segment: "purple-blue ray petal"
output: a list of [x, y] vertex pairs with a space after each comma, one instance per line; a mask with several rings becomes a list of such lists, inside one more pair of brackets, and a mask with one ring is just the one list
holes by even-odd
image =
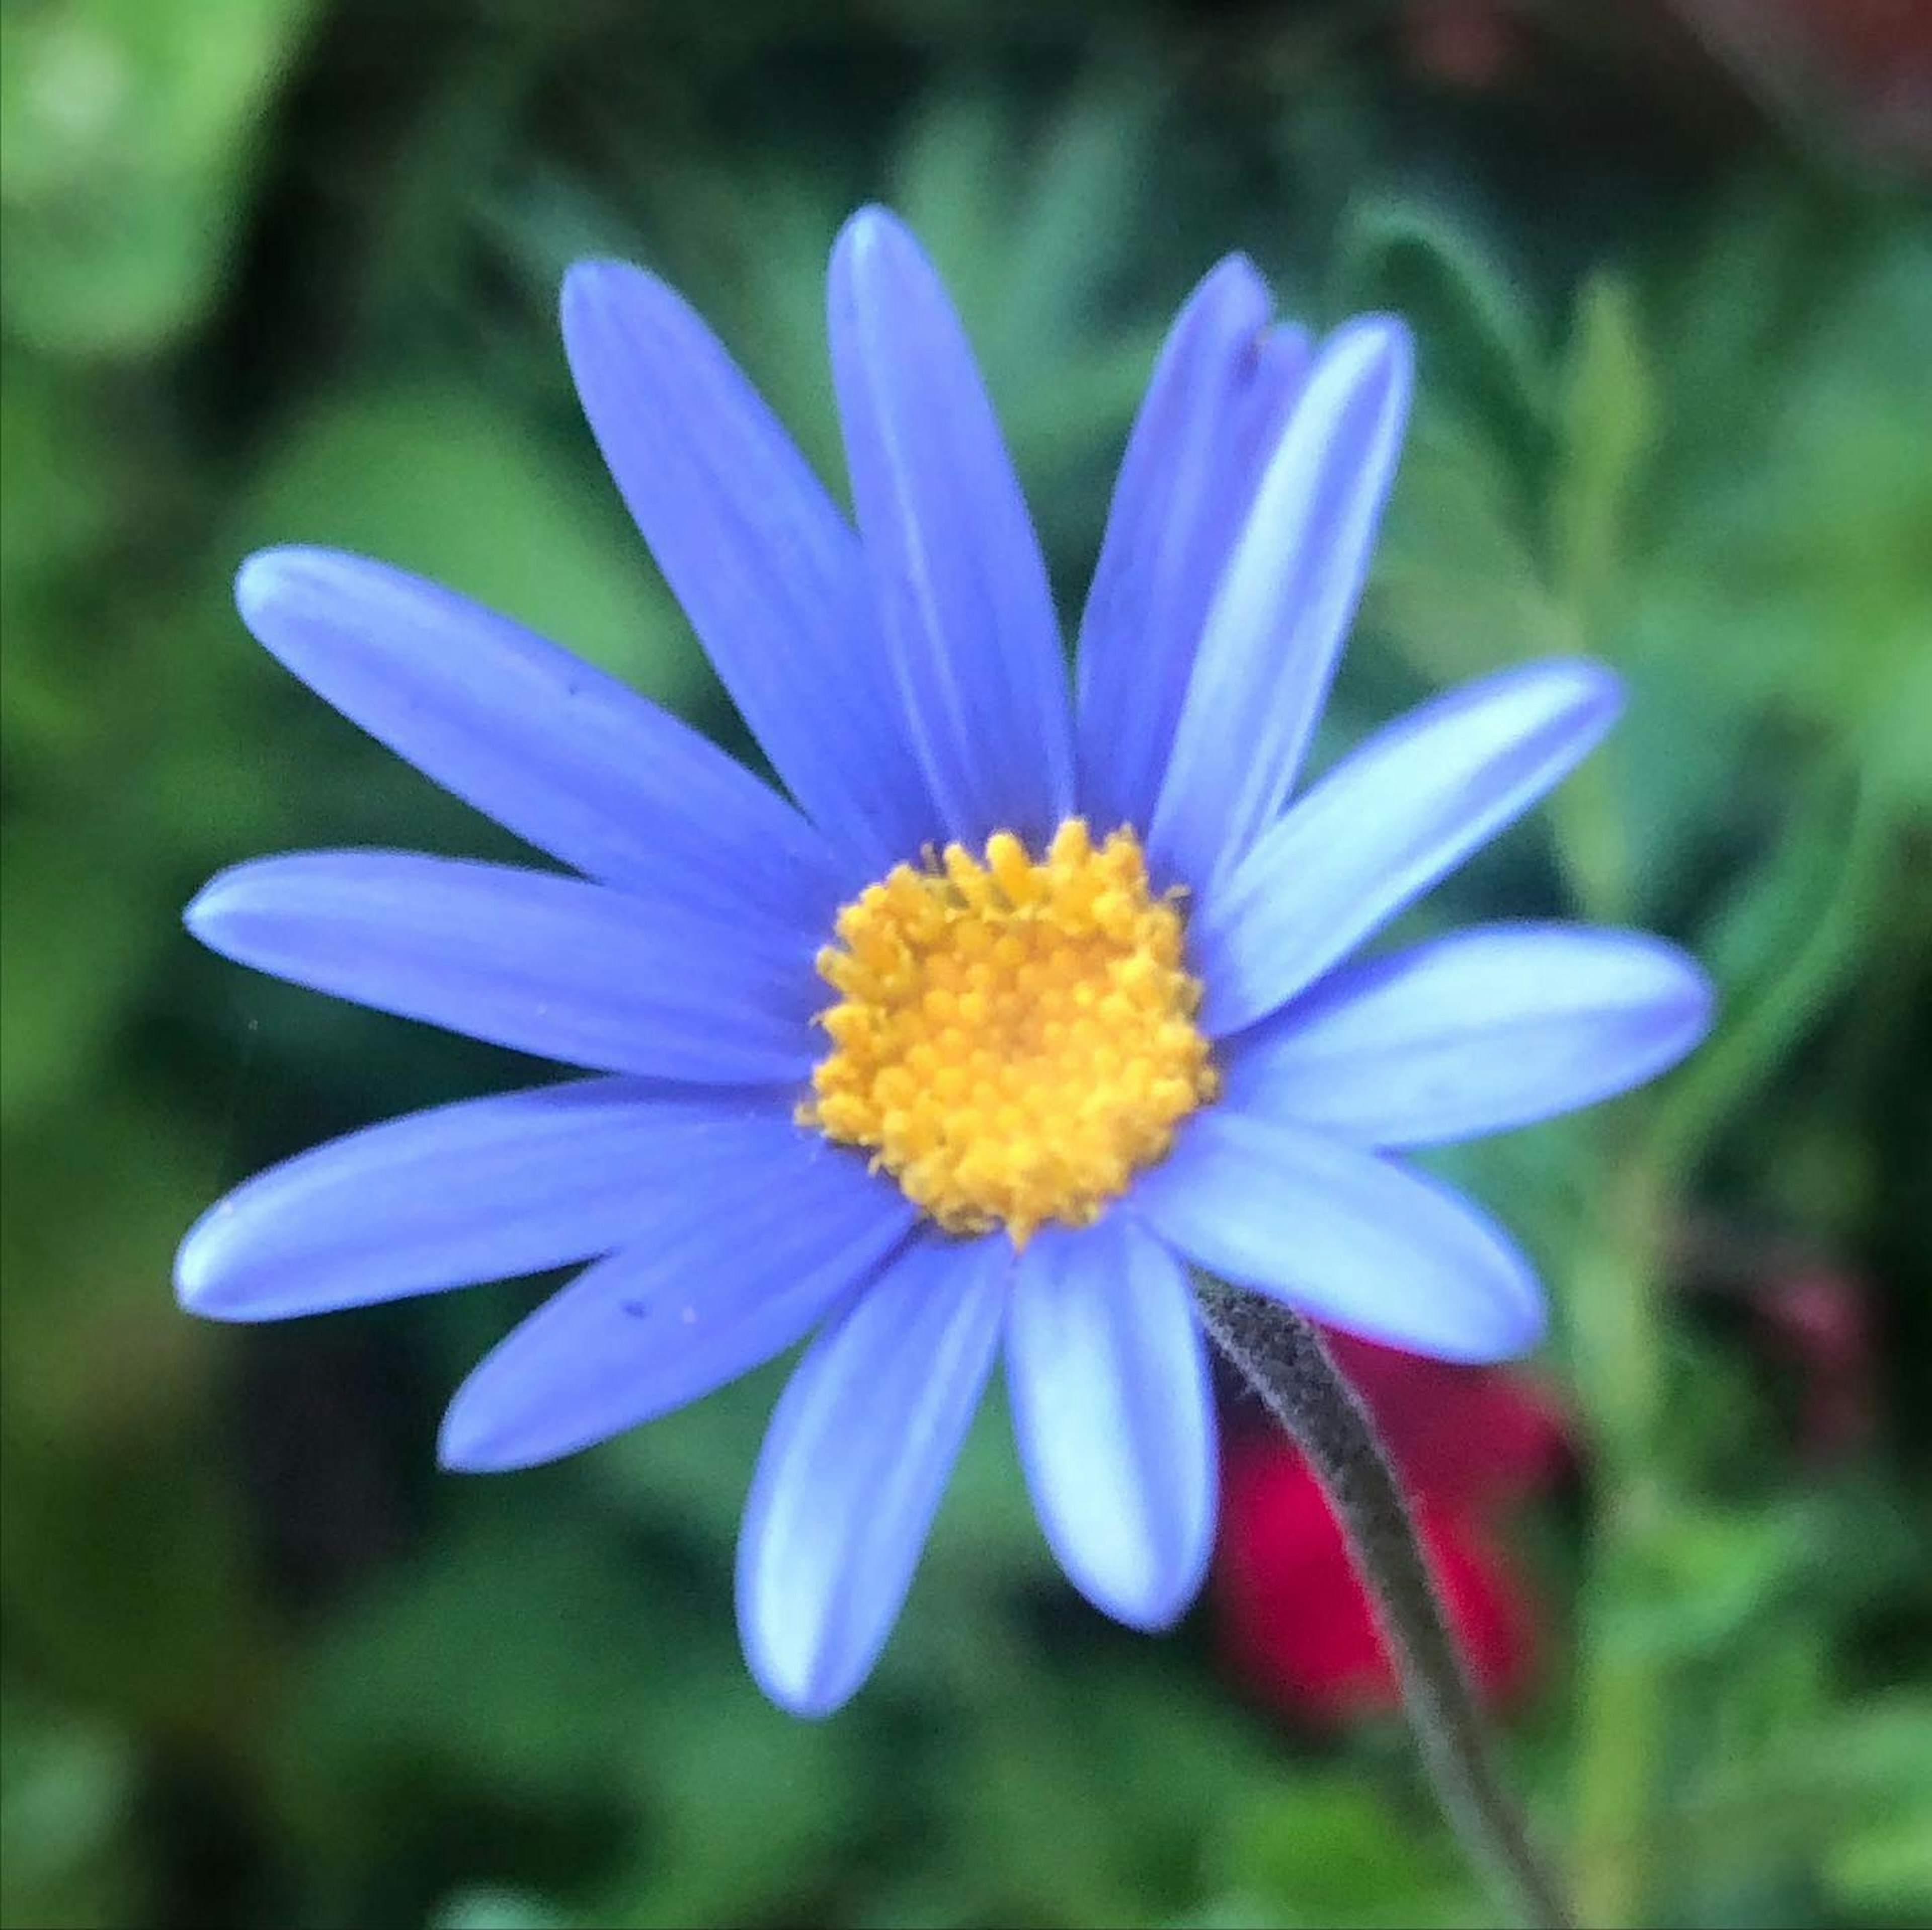
[[583, 406], [612, 476], [662, 572], [745, 720], [806, 815], [850, 852], [858, 872], [872, 876], [934, 837], [939, 826], [914, 758], [857, 537], [779, 423], [701, 319], [657, 277], [619, 262], [578, 262], [566, 278], [561, 307], [566, 350]]
[[1153, 819], [1149, 844], [1158, 872], [1204, 891], [1226, 874], [1278, 815], [1289, 796], [1322, 709], [1366, 578], [1381, 511], [1394, 474], [1412, 385], [1412, 353], [1406, 329], [1390, 319], [1368, 316], [1347, 324], [1322, 343], [1253, 492], [1252, 503], [1214, 594]]
[[1048, 580], [1036, 534], [964, 332], [934, 271], [908, 231], [883, 208], [864, 208], [847, 223], [833, 251], [828, 291], [832, 359], [853, 494], [912, 736], [949, 836], [976, 844], [998, 828], [1042, 842], [1072, 807], [1072, 745], [1066, 679]]
[[1688, 1053], [1708, 1029], [1713, 1005], [1710, 983], [1694, 962], [1676, 947], [1639, 932], [1525, 922], [1472, 928], [1396, 954], [1344, 968], [1230, 1045], [1223, 1099], [1234, 1110], [1293, 1122], [1364, 1145], [1397, 1147], [1444, 1143], [1507, 1129], [1593, 1104], [1652, 1078]]
[[248, 1179], [204, 1213], [183, 1242], [175, 1263], [177, 1293], [190, 1311], [224, 1320], [264, 1320], [356, 1306], [548, 1269], [593, 1257], [636, 1238], [652, 1223], [657, 1197], [678, 1185], [692, 1160], [760, 1142], [789, 1121], [792, 1090], [671, 1088], [632, 1077], [573, 1082], [448, 1105], [387, 1121], [299, 1155]]
[[818, 1051], [809, 1018], [822, 999], [807, 943], [651, 904], [601, 886], [541, 872], [394, 852], [314, 852], [253, 861], [218, 875], [189, 906], [185, 921], [196, 937], [222, 955], [302, 985], [566, 1064], [712, 1085], [803, 1080]]
[[444, 1465], [471, 1472], [531, 1466], [576, 1452], [704, 1395], [788, 1348], [874, 1272], [910, 1229], [915, 1211], [896, 1188], [868, 1173], [863, 1157], [838, 1150], [784, 1119], [770, 1120], [740, 1143], [697, 1146], [680, 1177], [653, 1190], [633, 1244], [593, 1266], [541, 1306], [484, 1359], [456, 1394], [444, 1420], [439, 1452]]
[[594, 878], [670, 902], [806, 929], [824, 928], [844, 880], [824, 841], [784, 801], [698, 733], [599, 670], [496, 613], [430, 583], [368, 559], [324, 550], [284, 547], [251, 556], [237, 575], [236, 603], [250, 631], [280, 662], [338, 709], [443, 787], [536, 847]]
[[1184, 1271], [1163, 1245], [1118, 1210], [1088, 1227], [1043, 1229], [1028, 1245], [1016, 1269], [1008, 1332], [1007, 1372], [1016, 1437], [1036, 1510], [1060, 1563], [1076, 1587], [1102, 1611], [1129, 1625], [1153, 1631], [1170, 1625], [1192, 1602], [1205, 1572], [1214, 1539], [1217, 1476], [1211, 1395], [1204, 1345]]
[[1622, 699], [1616, 678], [1598, 665], [1559, 660], [1514, 669], [1459, 687], [1380, 731], [1329, 773], [1265, 833], [1222, 888], [1204, 895], [1190, 935], [1205, 990], [1202, 1023], [1212, 1036], [1229, 1035], [1275, 1011], [1528, 808], [1580, 762], [1613, 723]]
[[1002, 1329], [1013, 1256], [1010, 1243], [997, 1233], [968, 1242], [934, 1233], [917, 1239], [814, 1341], [778, 1401], [760, 1454], [744, 1515], [737, 1561], [737, 1608], [742, 1642], [754, 1677], [775, 1703], [801, 1716], [829, 1715], [857, 1690], [882, 1649], [906, 1594], [936, 1506], [980, 1399]]
[[1542, 1296], [1532, 1269], [1505, 1233], [1465, 1200], [1434, 1182], [1370, 1152], [1280, 1121], [1256, 1117], [1218, 1104], [1187, 1122], [1168, 1159], [1141, 1176], [1131, 1197], [1133, 1211], [1184, 1257], [1213, 1275], [1283, 1301], [1306, 1316], [1387, 1344], [1451, 1361], [1486, 1362], [1517, 1356], [1534, 1345], [1544, 1323]]
[[1271, 307], [1266, 286], [1246, 258], [1234, 255], [1210, 271], [1183, 307], [1170, 331], [1127, 443], [1082, 625], [1078, 663], [1078, 804], [1098, 831], [1150, 819], [1213, 592], [1250, 505], [1261, 467], [1306, 371], [1310, 347], [1303, 331], [1267, 325]]

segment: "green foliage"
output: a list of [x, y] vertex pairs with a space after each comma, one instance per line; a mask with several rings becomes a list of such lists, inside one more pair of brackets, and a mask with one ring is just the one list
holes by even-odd
[[298, 45], [310, 0], [221, 0], [207, 6], [152, 5], [148, 0], [90, 0], [57, 6], [22, 1], [0, 15], [0, 158], [8, 198], [4, 310], [9, 337], [62, 357], [136, 357], [169, 346], [206, 315], [224, 279], [241, 220], [265, 112]]
[[[740, 356], [836, 489], [839, 445], [824, 360], [824, 252], [848, 208], [894, 200], [926, 235], [982, 352], [1071, 628], [1111, 475], [1166, 316], [1216, 256], [1244, 247], [1322, 322], [1366, 306], [1400, 310], [1420, 349], [1418, 412], [1338, 710], [1341, 735], [1447, 681], [1552, 652], [1614, 662], [1631, 689], [1612, 746], [1430, 907], [1430, 920], [1550, 914], [1630, 919], [1699, 952], [1724, 1007], [1706, 1052], [1652, 1092], [1439, 1161], [1523, 1231], [1557, 1303], [1548, 1372], [1580, 1419], [1574, 1504], [1528, 1524], [1547, 1603], [1543, 1689], [1510, 1742], [1546, 1837], [1606, 1921], [1858, 1926], [1932, 1915], [1932, 1554], [1924, 1545], [1924, 988], [1932, 975], [1932, 255], [1922, 206], [1885, 187], [1824, 179], [1774, 148], [1678, 149], [1670, 115], [1622, 73], [1651, 158], [1634, 169], [1568, 123], [1559, 66], [1526, 76], [1552, 111], [1532, 126], [1500, 98], [1454, 109], [1363, 10], [0, 0], [0, 1923], [1477, 1925], [1489, 1920], [1404, 1754], [1380, 1731], [1303, 1734], [1270, 1716], [1214, 1655], [1212, 1611], [1160, 1642], [1088, 1611], [1057, 1575], [1025, 1497], [997, 1398], [965, 1455], [874, 1683], [830, 1723], [778, 1716], [746, 1674], [729, 1611], [733, 1539], [780, 1368], [550, 1471], [466, 1483], [432, 1471], [440, 1401], [527, 1296], [510, 1290], [346, 1316], [278, 1337], [188, 1321], [166, 1290], [172, 1248], [195, 1212], [256, 1165], [333, 1131], [512, 1076], [496, 1059], [236, 973], [179, 931], [186, 896], [215, 865], [334, 840], [494, 852], [506, 841], [321, 707], [248, 643], [228, 602], [236, 563], [258, 544], [342, 544], [454, 584], [747, 748], [603, 476], [568, 399], [553, 323], [554, 280], [580, 253], [646, 260], [677, 281]], [[1793, 1269], [1849, 1278], [1883, 1346], [1860, 1395], [1865, 1431], [1830, 1451], [1804, 1443], [1763, 1290]]]
[[504, 405], [436, 380], [406, 376], [367, 390], [339, 392], [286, 430], [272, 457], [256, 474], [222, 542], [232, 556], [279, 540], [320, 542], [382, 557], [446, 584], [548, 634], [663, 703], [684, 709], [701, 703], [710, 684], [702, 658], [608, 490], [597, 488], [581, 460], [554, 447]]

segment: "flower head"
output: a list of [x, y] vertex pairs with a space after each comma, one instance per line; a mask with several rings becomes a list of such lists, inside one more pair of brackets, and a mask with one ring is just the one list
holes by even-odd
[[786, 1707], [824, 1713], [856, 1689], [886, 1638], [962, 1437], [1002, 1350], [1022, 1462], [1046, 1533], [1074, 1583], [1110, 1614], [1149, 1628], [1171, 1622], [1197, 1590], [1214, 1533], [1216, 1461], [1207, 1364], [1187, 1269], [1206, 1268], [1352, 1331], [1452, 1359], [1491, 1359], [1531, 1345], [1542, 1317], [1530, 1269], [1486, 1218], [1390, 1154], [1518, 1124], [1622, 1090], [1676, 1059], [1706, 1023], [1703, 982], [1679, 955], [1641, 936], [1557, 926], [1492, 926], [1352, 965], [1355, 948], [1561, 778], [1610, 724], [1618, 698], [1607, 673], [1575, 661], [1520, 667], [1450, 694], [1384, 732], [1289, 802], [1359, 590], [1408, 400], [1409, 349], [1396, 322], [1357, 320], [1320, 342], [1272, 319], [1264, 284], [1238, 257], [1210, 273], [1177, 319], [1128, 445], [1069, 682], [1040, 548], [962, 332], [929, 263], [892, 217], [872, 208], [848, 223], [830, 268], [830, 336], [856, 530], [695, 314], [653, 277], [612, 263], [580, 265], [564, 289], [565, 339], [584, 406], [620, 492], [788, 799], [644, 700], [496, 615], [371, 561], [284, 548], [244, 565], [237, 601], [259, 640], [338, 709], [570, 872], [364, 851], [247, 863], [212, 881], [187, 916], [214, 949], [299, 983], [556, 1060], [597, 1076], [399, 1119], [301, 1156], [239, 1187], [192, 1230], [177, 1263], [184, 1302], [218, 1318], [270, 1319], [589, 1262], [478, 1366], [448, 1410], [441, 1453], [456, 1468], [511, 1468], [563, 1455], [700, 1395], [812, 1335], [760, 1455], [740, 1542], [739, 1617], [758, 1680]]

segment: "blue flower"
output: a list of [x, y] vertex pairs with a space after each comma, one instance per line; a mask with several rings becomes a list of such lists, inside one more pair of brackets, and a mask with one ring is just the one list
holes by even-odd
[[885, 1641], [994, 1356], [1003, 1352], [1020, 1458], [1046, 1533], [1075, 1585], [1121, 1621], [1156, 1629], [1186, 1608], [1208, 1557], [1216, 1497], [1208, 1363], [1188, 1281], [1196, 1266], [1371, 1338], [1454, 1360], [1490, 1360], [1531, 1346], [1544, 1318], [1530, 1267], [1486, 1217], [1394, 1155], [1554, 1115], [1630, 1086], [1678, 1059], [1707, 1026], [1706, 983], [1681, 954], [1641, 934], [1553, 924], [1494, 924], [1352, 964], [1357, 947], [1561, 779], [1609, 728], [1620, 700], [1607, 672], [1575, 661], [1518, 667], [1454, 691], [1385, 730], [1290, 802], [1360, 586], [1406, 415], [1411, 354], [1398, 323], [1365, 318], [1318, 341], [1271, 318], [1265, 286], [1239, 257], [1210, 273], [1176, 320], [1131, 436], [1068, 682], [1039, 546], [959, 323], [916, 241], [876, 208], [847, 225], [830, 264], [830, 331], [856, 532], [698, 316], [654, 277], [616, 263], [580, 265], [564, 288], [563, 332], [582, 402], [620, 490], [790, 802], [667, 714], [502, 618], [373, 561], [293, 547], [250, 558], [236, 590], [249, 628], [296, 676], [434, 779], [570, 869], [567, 873], [363, 850], [272, 857], [217, 877], [188, 910], [190, 929], [217, 952], [290, 981], [593, 1072], [597, 1076], [399, 1118], [298, 1157], [238, 1187], [190, 1231], [177, 1263], [183, 1303], [220, 1319], [274, 1319], [589, 1263], [476, 1368], [448, 1409], [440, 1452], [456, 1469], [522, 1467], [574, 1452], [703, 1395], [810, 1335], [759, 1457], [740, 1539], [738, 1614], [752, 1671], [780, 1704], [820, 1714], [852, 1695]]

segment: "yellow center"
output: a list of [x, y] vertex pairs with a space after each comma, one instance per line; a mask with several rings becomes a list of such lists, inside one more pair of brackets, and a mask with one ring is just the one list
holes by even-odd
[[842, 908], [817, 969], [841, 996], [818, 1019], [832, 1041], [798, 1116], [836, 1142], [867, 1148], [913, 1201], [948, 1231], [976, 1233], [1004, 1224], [1017, 1247], [1048, 1220], [1084, 1225], [1170, 1146], [1176, 1123], [1214, 1096], [1218, 1083], [1208, 1042], [1194, 1023], [1202, 988], [1183, 965], [1183, 922], [1174, 898], [1151, 894], [1138, 839], [1124, 828], [1095, 849], [1082, 820], [1065, 821], [1038, 861], [1008, 832], [988, 839], [982, 861], [957, 844], [920, 869], [902, 864]]

